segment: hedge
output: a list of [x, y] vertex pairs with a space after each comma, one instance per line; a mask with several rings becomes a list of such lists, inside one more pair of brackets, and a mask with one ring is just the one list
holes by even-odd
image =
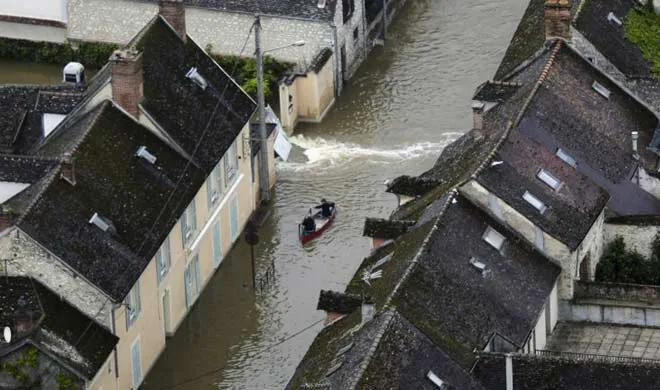
[[73, 61], [82, 63], [85, 67], [93, 69], [99, 69], [105, 65], [113, 51], [120, 47], [116, 44], [80, 42], [75, 49], [69, 42], [62, 43], [38, 42], [18, 39], [0, 38], [0, 58], [23, 62], [43, 63], [52, 64], [63, 66]]
[[[241, 85], [246, 92], [252, 95], [256, 95], [257, 91], [256, 68], [256, 60], [252, 57], [241, 57], [233, 55], [226, 55], [210, 54], [223, 69], [230, 74], [235, 69], [233, 76], [237, 83]], [[280, 78], [294, 67], [293, 63], [280, 62], [268, 56], [264, 56], [264, 90], [265, 96], [270, 96]], [[207, 52], [211, 51], [207, 46]]]

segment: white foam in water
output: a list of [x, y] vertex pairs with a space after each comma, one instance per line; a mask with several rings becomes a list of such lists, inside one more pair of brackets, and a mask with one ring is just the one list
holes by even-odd
[[346, 164], [356, 159], [367, 158], [381, 162], [396, 162], [402, 160], [418, 158], [432, 154], [438, 154], [448, 144], [459, 137], [463, 133], [452, 132], [444, 134], [446, 139], [439, 143], [425, 142], [416, 143], [399, 149], [392, 149], [388, 150], [367, 148], [354, 144], [328, 140], [321, 138], [307, 138], [300, 134], [289, 138], [292, 144], [304, 149], [304, 154], [307, 158], [307, 162], [278, 162], [278, 169], [302, 170], [309, 168], [328, 167]]

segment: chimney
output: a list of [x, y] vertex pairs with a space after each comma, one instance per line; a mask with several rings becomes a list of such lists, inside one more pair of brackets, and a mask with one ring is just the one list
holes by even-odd
[[373, 319], [375, 310], [375, 306], [372, 298], [367, 294], [363, 299], [361, 307], [361, 321], [362, 325], [367, 323]]
[[159, 13], [171, 26], [180, 38], [185, 42], [186, 40], [185, 8], [182, 0], [159, 0]]
[[117, 50], [112, 54], [110, 58], [112, 78], [111, 82], [112, 88], [112, 97], [115, 103], [122, 107], [126, 111], [136, 118], [139, 116], [138, 105], [143, 96], [142, 54], [137, 52], [133, 47], [125, 50]]
[[324, 310], [327, 316], [324, 324], [326, 325], [351, 312], [360, 305], [361, 301], [358, 296], [331, 291], [321, 290], [317, 306], [317, 310]]
[[631, 133], [632, 141], [632, 146], [633, 156], [636, 160], [637, 159], [639, 158], [638, 149], [638, 141], [639, 135], [638, 131], [634, 131]]
[[74, 161], [70, 153], [66, 153], [63, 158], [61, 162], [61, 166], [60, 177], [71, 184], [71, 185], [75, 186], [76, 182], [75, 173], [75, 166]]
[[5, 205], [4, 204], [0, 210], [0, 231], [8, 227], [11, 223], [11, 218], [12, 214], [10, 209]]
[[546, 0], [544, 8], [545, 33], [546, 39], [556, 37], [562, 38], [567, 40], [571, 40], [571, 33], [570, 24], [572, 19], [569, 0]]
[[473, 129], [479, 130], [483, 130], [483, 120], [485, 105], [485, 103], [480, 101], [476, 101], [472, 103], [473, 117]]

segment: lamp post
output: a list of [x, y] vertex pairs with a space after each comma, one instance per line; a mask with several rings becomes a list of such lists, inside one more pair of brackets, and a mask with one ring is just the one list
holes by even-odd
[[305, 41], [299, 41], [283, 46], [263, 51], [261, 47], [261, 28], [260, 17], [257, 13], [255, 17], [254, 28], [255, 26], [255, 51], [257, 66], [257, 92], [258, 96], [259, 126], [260, 154], [259, 158], [260, 164], [259, 170], [261, 194], [261, 201], [267, 203], [270, 199], [270, 188], [268, 162], [268, 146], [267, 133], [265, 121], [265, 98], [263, 86], [263, 54], [277, 50], [297, 46], [301, 46], [305, 45]]

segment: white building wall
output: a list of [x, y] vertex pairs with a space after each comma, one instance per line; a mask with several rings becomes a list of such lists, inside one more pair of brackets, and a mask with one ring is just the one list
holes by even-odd
[[551, 333], [554, 329], [558, 320], [558, 298], [557, 285], [555, 284], [549, 298], [549, 307], [550, 325], [550, 329], [547, 329], [548, 333]]
[[544, 348], [546, 344], [546, 318], [545, 309], [541, 311], [541, 315], [534, 329], [534, 333], [535, 341], [534, 345], [536, 350], [540, 350]]
[[0, 14], [4, 15], [35, 19], [49, 20], [63, 22], [67, 22], [66, 4], [66, 0], [2, 0], [0, 10]]

